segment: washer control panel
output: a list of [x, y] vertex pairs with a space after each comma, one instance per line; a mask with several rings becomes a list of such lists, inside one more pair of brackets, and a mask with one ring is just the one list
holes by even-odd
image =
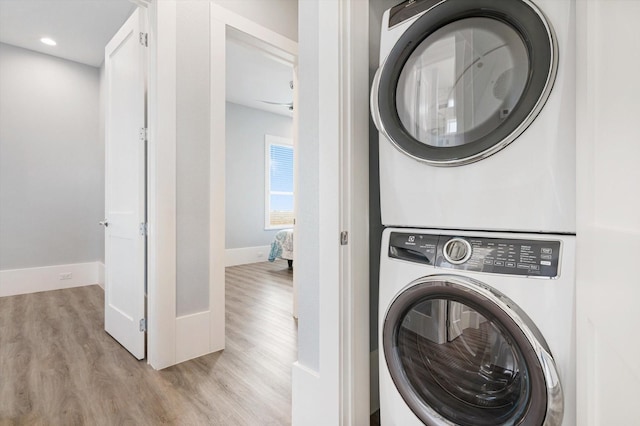
[[450, 269], [499, 274], [553, 278], [559, 276], [559, 263], [561, 247], [560, 241], [550, 240], [536, 240], [472, 237], [464, 237], [396, 232], [390, 234], [389, 257]]

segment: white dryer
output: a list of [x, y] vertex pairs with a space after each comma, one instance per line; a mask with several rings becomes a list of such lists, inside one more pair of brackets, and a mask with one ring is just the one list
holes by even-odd
[[404, 228], [388, 228], [383, 233], [380, 273], [379, 332], [380, 416], [382, 426], [455, 425], [472, 426], [519, 425], [575, 426], [575, 392], [575, 237], [554, 235], [442, 231]]
[[575, 233], [575, 0], [562, 0], [408, 0], [385, 12], [382, 23], [380, 65], [374, 79], [371, 96], [372, 117], [380, 133], [380, 183], [382, 223], [388, 226], [402, 226], [557, 233]]

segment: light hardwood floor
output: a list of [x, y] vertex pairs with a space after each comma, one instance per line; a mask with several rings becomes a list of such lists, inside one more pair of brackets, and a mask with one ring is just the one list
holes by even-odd
[[156, 372], [143, 361], [138, 361], [103, 331], [104, 293], [97, 285], [28, 295], [0, 298], [0, 425], [152, 425], [165, 424], [190, 425], [290, 425], [291, 397], [291, 366], [296, 358], [296, 324], [291, 315], [292, 297], [292, 274], [284, 260], [227, 268], [226, 350]]

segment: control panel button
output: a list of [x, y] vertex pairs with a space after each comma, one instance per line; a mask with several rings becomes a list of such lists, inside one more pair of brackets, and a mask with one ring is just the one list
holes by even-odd
[[467, 261], [471, 256], [472, 252], [472, 248], [469, 242], [461, 238], [453, 238], [446, 242], [443, 248], [443, 253], [446, 260], [450, 263], [456, 265], [461, 264]]
[[515, 268], [516, 266], [515, 262], [506, 262], [505, 265], [506, 267]]
[[504, 261], [495, 261], [494, 264], [496, 266], [504, 266]]

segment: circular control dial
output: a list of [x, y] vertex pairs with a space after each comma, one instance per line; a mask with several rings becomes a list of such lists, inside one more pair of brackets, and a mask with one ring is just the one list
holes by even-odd
[[472, 248], [469, 242], [464, 239], [460, 238], [453, 238], [446, 242], [443, 248], [443, 253], [446, 260], [450, 263], [455, 265], [464, 263], [471, 257], [472, 253]]

